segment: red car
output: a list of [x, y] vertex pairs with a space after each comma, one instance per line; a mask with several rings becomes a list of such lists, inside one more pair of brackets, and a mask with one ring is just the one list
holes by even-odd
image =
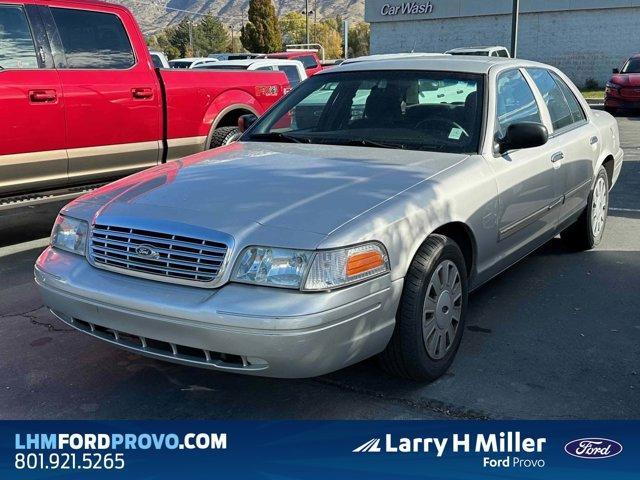
[[233, 134], [240, 116], [247, 114], [260, 115], [281, 97], [290, 86], [284, 72], [158, 69], [154, 66], [143, 36], [132, 14], [120, 5], [84, 0], [0, 0], [0, 207], [20, 203], [22, 194], [38, 194], [43, 198], [70, 194], [66, 191], [105, 182], [148, 167], [223, 144]]
[[615, 113], [618, 109], [629, 108], [635, 109], [640, 108], [640, 54], [636, 54], [627, 60], [621, 69], [614, 69], [612, 78], [606, 83], [604, 109], [610, 113]]
[[266, 57], [269, 58], [297, 60], [302, 63], [306, 71], [308, 77], [309, 77], [322, 70], [321, 61], [316, 52], [312, 50], [292, 50], [290, 51], [267, 54]]

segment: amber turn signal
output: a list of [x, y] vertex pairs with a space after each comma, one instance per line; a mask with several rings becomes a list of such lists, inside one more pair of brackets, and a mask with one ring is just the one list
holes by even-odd
[[346, 269], [347, 276], [351, 276], [360, 274], [384, 265], [385, 261], [381, 253], [377, 251], [367, 251], [369, 252], [358, 253], [353, 255], [348, 258]]

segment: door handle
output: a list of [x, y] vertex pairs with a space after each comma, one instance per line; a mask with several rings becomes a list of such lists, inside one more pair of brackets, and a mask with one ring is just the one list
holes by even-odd
[[590, 145], [594, 145], [594, 144], [598, 143], [598, 137], [594, 136], [590, 138]]
[[553, 154], [551, 158], [551, 162], [555, 163], [563, 159], [564, 157], [563, 153], [561, 152], [557, 152]]
[[152, 88], [144, 87], [142, 88], [133, 88], [132, 91], [132, 97], [135, 99], [151, 99], [153, 96], [153, 92]]
[[57, 94], [55, 90], [51, 89], [41, 89], [37, 90], [29, 90], [29, 98], [32, 103], [54, 103], [57, 99]]

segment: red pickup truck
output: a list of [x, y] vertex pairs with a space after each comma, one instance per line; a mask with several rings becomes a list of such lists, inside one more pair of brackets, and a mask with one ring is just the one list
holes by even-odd
[[308, 77], [310, 77], [323, 69], [320, 58], [319, 58], [315, 50], [287, 50], [289, 51], [267, 54], [266, 58], [298, 60], [302, 63], [306, 71]]
[[123, 6], [88, 0], [0, 0], [0, 206], [20, 202], [23, 194], [60, 192], [70, 188], [102, 183], [147, 167], [185, 156], [221, 144], [244, 114], [260, 115], [283, 95], [290, 86], [283, 72], [186, 70], [155, 69], [143, 36], [132, 14]]

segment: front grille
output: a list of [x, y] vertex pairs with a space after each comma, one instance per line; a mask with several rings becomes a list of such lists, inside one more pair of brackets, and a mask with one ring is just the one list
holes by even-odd
[[620, 91], [620, 95], [624, 97], [633, 98], [640, 98], [640, 87], [636, 87], [632, 88], [627, 87], [625, 88], [621, 88]]
[[110, 225], [96, 224], [92, 229], [89, 253], [91, 262], [98, 267], [119, 269], [135, 274], [151, 275], [161, 281], [171, 282], [177, 280], [183, 283], [211, 283], [216, 279], [222, 267], [228, 248], [226, 244], [210, 240]]

